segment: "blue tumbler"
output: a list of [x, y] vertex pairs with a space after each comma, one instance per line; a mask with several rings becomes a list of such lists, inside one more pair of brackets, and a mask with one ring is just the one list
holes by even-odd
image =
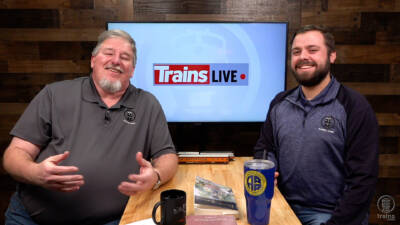
[[248, 223], [252, 225], [265, 225], [269, 224], [271, 201], [273, 196], [274, 190], [274, 181], [275, 165], [272, 161], [260, 159], [253, 159], [245, 162], [244, 167], [244, 191], [246, 200], [247, 216]]

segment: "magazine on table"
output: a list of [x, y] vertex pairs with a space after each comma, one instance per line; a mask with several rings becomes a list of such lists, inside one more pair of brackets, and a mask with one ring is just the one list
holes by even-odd
[[197, 176], [196, 178], [194, 190], [194, 203], [195, 215], [233, 215], [237, 218], [239, 217], [239, 213], [235, 197], [232, 188], [218, 184], [206, 179]]
[[190, 215], [186, 217], [186, 225], [237, 225], [236, 220], [236, 218], [232, 215]]

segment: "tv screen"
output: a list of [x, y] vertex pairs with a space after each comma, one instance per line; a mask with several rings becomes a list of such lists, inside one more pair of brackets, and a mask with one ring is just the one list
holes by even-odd
[[136, 40], [137, 50], [137, 63], [131, 83], [137, 87], [150, 92], [155, 95], [161, 104], [168, 122], [264, 122], [270, 101], [277, 93], [284, 90], [286, 69], [287, 23], [245, 22], [109, 22], [106, 29], [120, 29], [129, 33]]

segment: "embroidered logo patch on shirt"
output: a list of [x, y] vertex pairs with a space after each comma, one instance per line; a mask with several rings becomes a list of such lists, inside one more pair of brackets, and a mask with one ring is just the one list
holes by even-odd
[[334, 130], [333, 129], [335, 125], [335, 119], [331, 116], [326, 116], [322, 118], [321, 123], [322, 128], [319, 128], [320, 131], [328, 132], [330, 133], [334, 133]]
[[132, 125], [136, 123], [135, 122], [136, 115], [132, 110], [128, 109], [124, 112], [124, 120], [123, 120], [124, 122]]

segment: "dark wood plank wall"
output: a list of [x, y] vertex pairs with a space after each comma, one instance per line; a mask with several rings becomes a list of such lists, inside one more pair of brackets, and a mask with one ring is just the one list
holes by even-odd
[[[289, 34], [304, 24], [324, 24], [331, 28], [336, 37], [338, 58], [333, 70], [336, 78], [365, 95], [372, 105], [377, 115], [380, 127], [380, 175], [376, 196], [371, 206], [370, 224], [397, 224], [400, 220], [400, 150], [400, 0], [322, 0], [318, 1], [304, 0], [300, 1], [294, 0], [17, 0], [0, 0], [0, 148], [2, 153], [10, 141], [8, 133], [34, 95], [46, 84], [56, 81], [87, 75], [90, 70], [90, 53], [95, 44], [97, 35], [105, 29], [105, 21], [289, 21]], [[207, 140], [211, 143], [221, 141], [216, 136], [223, 133], [231, 138], [227, 142], [240, 138], [232, 148], [240, 155], [252, 154], [250, 150], [258, 135], [258, 124], [247, 127], [229, 129], [225, 126], [213, 127]], [[14, 188], [14, 183], [1, 167], [0, 198], [0, 223], [3, 223], [3, 213], [8, 203], [8, 199]], [[391, 195], [397, 203], [396, 208], [393, 212], [396, 221], [389, 222], [381, 216], [376, 204], [379, 197], [386, 194]], [[287, 88], [293, 88], [296, 84], [289, 71], [287, 78]], [[171, 126], [172, 134], [179, 134], [179, 128]]]

